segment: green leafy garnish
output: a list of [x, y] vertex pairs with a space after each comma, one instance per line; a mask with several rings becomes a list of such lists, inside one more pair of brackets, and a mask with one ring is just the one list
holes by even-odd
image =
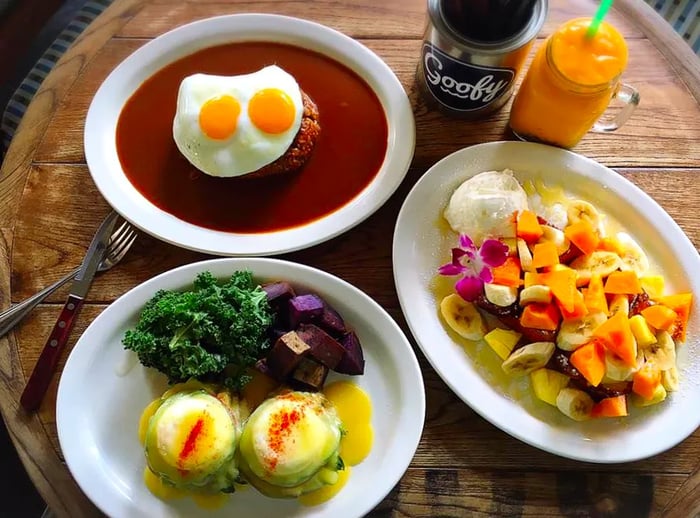
[[123, 339], [124, 347], [137, 353], [140, 361], [144, 366], [155, 368], [167, 376], [170, 383], [183, 382], [190, 378], [219, 383], [233, 389], [240, 389], [249, 379], [245, 371], [264, 355], [270, 345], [266, 332], [272, 321], [272, 314], [265, 291], [253, 279], [250, 271], [236, 271], [226, 283], [220, 285], [210, 272], [200, 273], [195, 279], [192, 290], [180, 292], [160, 289], [145, 305], [135, 328], [127, 331]]

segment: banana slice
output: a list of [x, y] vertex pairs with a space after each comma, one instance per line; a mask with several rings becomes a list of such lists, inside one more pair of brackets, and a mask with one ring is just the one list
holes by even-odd
[[554, 227], [547, 225], [541, 225], [543, 232], [543, 236], [537, 241], [540, 243], [548, 241], [553, 242], [556, 246], [558, 254], [560, 255], [564, 253], [570, 248], [570, 240], [565, 236], [564, 232]]
[[486, 331], [486, 327], [481, 316], [473, 303], [464, 300], [459, 294], [454, 293], [443, 298], [440, 304], [440, 310], [443, 317], [451, 329], [464, 338], [475, 341], [482, 339]]
[[622, 259], [616, 253], [607, 251], [595, 251], [589, 255], [582, 255], [575, 259], [570, 263], [570, 267], [577, 271], [577, 278], [576, 283], [578, 287], [588, 284], [593, 274], [597, 274], [604, 278], [620, 268], [622, 264]]
[[488, 301], [500, 307], [506, 307], [513, 304], [517, 301], [518, 289], [515, 287], [488, 283], [484, 285], [484, 293]]
[[590, 419], [594, 403], [593, 399], [585, 392], [577, 389], [569, 388], [563, 388], [557, 396], [556, 403], [557, 408], [564, 414], [570, 418], [577, 421], [582, 421]]
[[519, 302], [521, 306], [524, 306], [531, 303], [542, 303], [546, 304], [551, 302], [552, 298], [552, 294], [551, 289], [547, 286], [538, 284], [524, 288], [520, 293]]
[[662, 383], [666, 391], [677, 391], [679, 388], [679, 374], [677, 369], [675, 366], [669, 369], [662, 371]]
[[574, 200], [569, 203], [567, 210], [568, 224], [574, 224], [581, 220], [587, 220], [594, 228], [598, 228], [601, 222], [601, 218], [599, 213], [593, 205], [583, 200]]
[[665, 331], [660, 331], [657, 335], [657, 342], [648, 346], [643, 349], [643, 353], [646, 361], [654, 364], [662, 371], [676, 367], [676, 354], [675, 343], [669, 333]]
[[556, 343], [559, 348], [568, 351], [572, 351], [592, 340], [594, 331], [607, 320], [607, 316], [601, 312], [590, 313], [578, 319], [564, 321], [561, 325], [556, 339]]
[[633, 271], [639, 276], [645, 275], [649, 269], [649, 261], [647, 256], [638, 243], [628, 234], [624, 232], [618, 232], [616, 236], [622, 250], [621, 257], [622, 263], [620, 267], [621, 270], [629, 270]]
[[502, 367], [505, 372], [512, 376], [518, 376], [527, 374], [532, 371], [545, 366], [554, 352], [556, 345], [552, 342], [534, 342], [516, 350], [502, 363]]
[[609, 316], [611, 317], [617, 313], [621, 312], [626, 315], [629, 315], [630, 305], [629, 296], [625, 294], [615, 294], [611, 299], [609, 303]]
[[532, 265], [533, 256], [525, 240], [521, 238], [517, 238], [516, 247], [517, 245], [517, 251], [521, 266], [522, 270], [526, 272], [532, 272], [536, 271]]
[[613, 381], [630, 381], [638, 370], [643, 360], [643, 355], [639, 354], [637, 360], [637, 366], [633, 367], [630, 366], [609, 352], [606, 352], [605, 357], [605, 368], [606, 366], [605, 377]]

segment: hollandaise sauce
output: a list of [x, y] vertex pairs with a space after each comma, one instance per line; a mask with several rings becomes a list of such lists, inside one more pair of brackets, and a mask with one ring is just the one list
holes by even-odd
[[165, 483], [147, 467], [145, 467], [143, 477], [145, 485], [153, 495], [163, 500], [171, 500], [183, 498], [189, 496], [200, 507], [204, 509], [214, 510], [219, 508], [226, 504], [231, 495], [224, 493], [217, 493], [211, 494], [197, 493], [176, 488]]
[[340, 454], [345, 464], [345, 469], [338, 472], [338, 479], [336, 483], [298, 497], [300, 503], [311, 506], [318, 505], [331, 499], [344, 487], [351, 473], [351, 467], [361, 463], [367, 456], [371, 449], [373, 441], [373, 429], [371, 423], [372, 408], [369, 396], [359, 387], [353, 383], [344, 381], [329, 383], [322, 392], [333, 405], [339, 417], [343, 424], [344, 432], [340, 445]]

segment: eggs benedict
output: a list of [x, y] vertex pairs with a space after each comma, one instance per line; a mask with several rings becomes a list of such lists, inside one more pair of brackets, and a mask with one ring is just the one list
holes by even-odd
[[148, 421], [144, 439], [145, 454], [148, 468], [165, 483], [181, 489], [189, 489], [202, 492], [231, 492], [239, 474], [235, 454], [241, 431], [241, 409], [238, 399], [227, 391], [216, 392], [203, 388], [195, 388], [164, 395], [159, 405]]
[[243, 430], [239, 446], [239, 467], [244, 478], [262, 493], [270, 497], [285, 498], [296, 497], [324, 486], [334, 484], [338, 479], [338, 471], [344, 467], [339, 455], [339, 449], [342, 432], [341, 423], [332, 404], [320, 393], [288, 391], [267, 399], [252, 413]]

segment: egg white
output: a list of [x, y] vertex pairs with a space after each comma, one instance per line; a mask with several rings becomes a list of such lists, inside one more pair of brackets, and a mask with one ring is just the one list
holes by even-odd
[[[272, 65], [250, 74], [235, 76], [223, 76], [196, 74], [186, 77], [180, 84], [173, 126], [173, 137], [179, 150], [191, 164], [208, 175], [220, 177], [235, 177], [253, 172], [275, 161], [285, 153], [292, 143], [301, 126], [303, 107], [301, 91], [294, 77], [276, 65]], [[285, 131], [277, 134], [269, 134], [257, 128], [248, 117], [248, 103], [257, 92], [269, 88], [274, 88], [285, 92], [293, 102], [295, 110], [293, 125]], [[202, 107], [208, 100], [227, 94], [237, 100], [241, 108], [236, 130], [230, 138], [219, 140], [209, 138], [199, 126], [199, 115]]]

